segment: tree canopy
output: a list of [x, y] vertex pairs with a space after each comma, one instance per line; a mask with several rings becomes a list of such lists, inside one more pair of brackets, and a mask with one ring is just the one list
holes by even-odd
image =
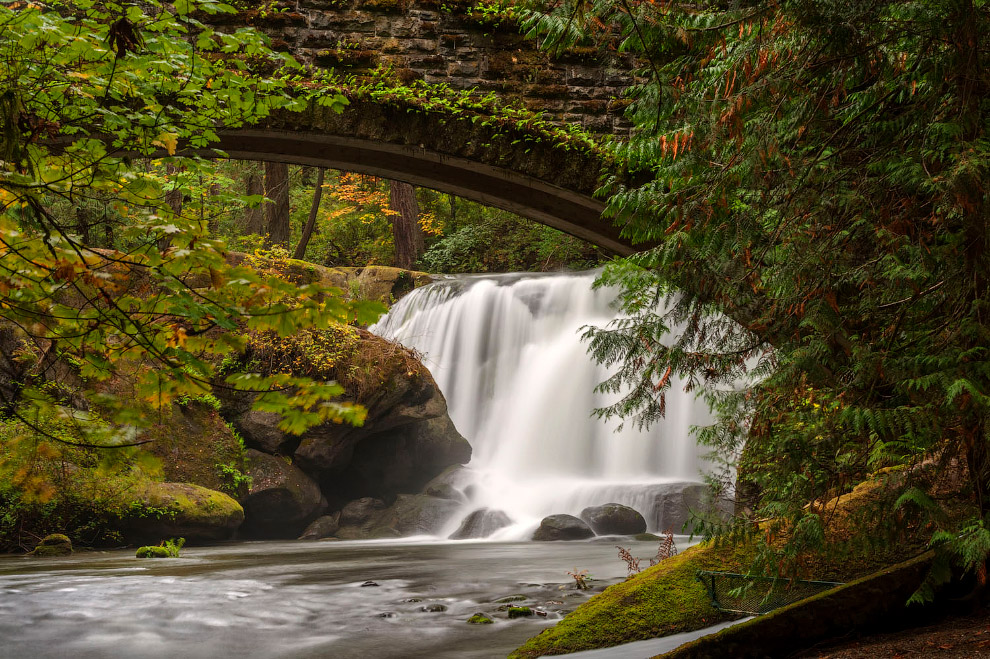
[[[778, 520], [758, 527], [739, 519], [741, 526], [766, 538], [765, 564], [788, 574], [804, 549], [820, 548], [826, 511], [816, 505], [881, 469], [902, 473], [896, 504], [885, 512], [888, 524], [906, 524], [913, 514], [932, 526], [934, 543], [951, 545], [966, 567], [983, 575], [990, 546], [990, 329], [987, 195], [990, 8], [980, 0], [889, 1], [883, 0], [671, 3], [628, 0], [565, 1], [523, 14], [527, 29], [550, 48], [593, 43], [632, 52], [640, 58], [642, 83], [630, 91], [635, 134], [612, 147], [643, 184], [605, 183], [609, 214], [634, 238], [656, 246], [610, 267], [602, 280], [622, 287], [622, 305], [631, 317], [592, 335], [597, 357], [620, 368], [603, 389], [632, 392], [601, 413], [648, 425], [662, 415], [671, 371], [687, 377], [690, 387], [703, 387], [720, 414], [720, 423], [699, 433], [701, 439], [734, 463], [761, 490], [755, 518]], [[951, 515], [932, 474], [964, 473], [972, 506], [966, 515]], [[786, 549], [770, 542], [784, 531], [789, 539]]]
[[[336, 322], [370, 321], [381, 311], [379, 306], [346, 301], [337, 291], [290, 282], [271, 269], [233, 265], [222, 241], [210, 233], [204, 205], [233, 196], [228, 190], [209, 195], [195, 189], [197, 175], [209, 170], [209, 160], [181, 155], [193, 151], [209, 155], [218, 130], [255, 121], [280, 108], [299, 109], [313, 102], [339, 110], [347, 102], [341, 94], [314, 86], [297, 86], [301, 68], [291, 57], [271, 51], [264, 36], [247, 28], [220, 33], [198, 19], [234, 8], [214, 1], [139, 4], [83, 0], [45, 5], [17, 2], [0, 4], [0, 328], [5, 356], [0, 382], [1, 411], [39, 430], [52, 415], [79, 426], [74, 441], [101, 446], [140, 444], [148, 410], [177, 398], [203, 395], [215, 384], [263, 392], [260, 406], [285, 415], [283, 426], [296, 431], [327, 419], [360, 421], [360, 409], [331, 401], [341, 390], [336, 384], [285, 375], [263, 376], [234, 366], [233, 356], [245, 346], [245, 331], [272, 331], [283, 335]], [[136, 399], [115, 395], [103, 383], [124, 368], [135, 381]], [[99, 228], [112, 236], [116, 249], [94, 249], [88, 235]], [[97, 415], [110, 424], [85, 423]]]

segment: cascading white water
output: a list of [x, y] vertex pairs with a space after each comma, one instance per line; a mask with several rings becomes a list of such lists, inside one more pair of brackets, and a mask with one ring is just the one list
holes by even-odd
[[615, 291], [591, 288], [596, 272], [578, 274], [469, 276], [451, 277], [414, 291], [397, 303], [371, 331], [419, 351], [447, 400], [451, 420], [474, 448], [465, 514], [482, 507], [504, 511], [514, 523], [492, 537], [499, 539], [526, 537], [545, 515], [560, 513], [578, 514], [586, 506], [615, 502], [629, 505], [643, 513], [650, 522], [656, 484], [699, 480], [702, 461], [689, 427], [709, 422], [707, 406], [674, 382], [668, 394], [666, 419], [645, 433], [627, 426], [616, 433], [618, 423], [599, 420], [591, 412], [611, 402], [593, 390], [609, 373], [592, 359], [581, 336], [586, 325], [604, 326], [617, 315], [611, 307]]

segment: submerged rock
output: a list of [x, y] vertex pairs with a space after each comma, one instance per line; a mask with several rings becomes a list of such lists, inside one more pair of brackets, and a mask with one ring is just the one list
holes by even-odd
[[63, 534], [51, 534], [44, 537], [30, 554], [37, 557], [43, 557], [62, 556], [71, 554], [73, 550], [71, 541], [69, 537]]
[[485, 538], [491, 535], [496, 531], [510, 525], [512, 521], [507, 514], [500, 510], [492, 510], [485, 507], [472, 512], [464, 518], [459, 528], [450, 535], [449, 539], [460, 539]]
[[478, 612], [471, 616], [466, 622], [469, 624], [493, 624], [493, 620], [482, 612]]
[[137, 549], [135, 554], [136, 558], [170, 558], [171, 556], [168, 550], [163, 546], [142, 546]]
[[580, 518], [589, 525], [596, 535], [616, 534], [621, 535], [632, 535], [645, 532], [647, 528], [646, 520], [639, 512], [628, 506], [617, 503], [609, 503], [602, 505], [585, 508], [580, 514]]
[[558, 514], [545, 517], [542, 521], [540, 527], [533, 533], [532, 540], [537, 541], [553, 541], [586, 539], [595, 535], [591, 528], [583, 521], [575, 516], [564, 514]]
[[271, 537], [276, 538], [297, 537], [311, 519], [320, 513], [322, 496], [319, 486], [299, 469], [283, 458], [266, 454], [255, 450], [248, 450], [246, 454], [248, 473], [252, 480], [248, 495], [242, 500], [246, 517], [244, 532], [255, 537]]
[[438, 603], [431, 603], [420, 608], [421, 611], [426, 612], [443, 612], [447, 611], [448, 607], [446, 605]]

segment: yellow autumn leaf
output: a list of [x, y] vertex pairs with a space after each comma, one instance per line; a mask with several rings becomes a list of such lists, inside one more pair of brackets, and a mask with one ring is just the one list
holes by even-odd
[[177, 134], [162, 131], [156, 139], [152, 141], [152, 145], [159, 146], [166, 149], [169, 155], [174, 155], [176, 150], [178, 137]]

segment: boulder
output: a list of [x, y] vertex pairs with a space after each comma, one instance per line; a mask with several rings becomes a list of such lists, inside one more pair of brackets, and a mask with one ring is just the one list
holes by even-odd
[[449, 536], [450, 539], [460, 539], [483, 538], [488, 537], [498, 530], [512, 524], [511, 518], [501, 510], [493, 510], [486, 508], [482, 508], [473, 511], [465, 517], [458, 529]]
[[690, 511], [702, 508], [705, 504], [709, 495], [709, 489], [706, 484], [694, 482], [677, 482], [662, 484], [654, 486], [653, 502], [649, 515], [655, 529], [661, 532], [669, 530], [676, 534], [692, 531], [691, 525], [685, 526], [690, 518]]
[[134, 494], [133, 501], [121, 523], [124, 536], [129, 542], [137, 544], [155, 544], [166, 538], [183, 537], [190, 541], [215, 541], [229, 539], [245, 519], [244, 510], [239, 503], [226, 494], [188, 483], [163, 482], [159, 483], [147, 483]]
[[252, 479], [248, 495], [242, 500], [246, 519], [244, 531], [250, 536], [273, 538], [297, 537], [307, 524], [321, 512], [322, 494], [317, 484], [299, 469], [283, 458], [270, 455], [251, 449], [246, 452], [247, 473]]
[[339, 510], [329, 515], [325, 515], [318, 518], [307, 527], [299, 538], [301, 540], [317, 540], [331, 537], [338, 531], [341, 514]]
[[481, 612], [477, 612], [470, 617], [466, 622], [470, 624], [493, 624], [493, 620], [485, 614]]
[[247, 447], [266, 453], [278, 455], [283, 454], [290, 455], [299, 443], [299, 438], [289, 436], [277, 428], [282, 419], [280, 415], [274, 413], [249, 410], [234, 418], [233, 425], [242, 436]]
[[565, 514], [556, 514], [544, 518], [541, 522], [540, 527], [533, 533], [532, 540], [537, 541], [553, 541], [586, 539], [595, 535], [591, 528], [583, 521], [577, 517]]
[[72, 544], [70, 538], [63, 534], [51, 534], [44, 537], [30, 554], [39, 557], [46, 557], [70, 555], [73, 551]]
[[463, 490], [472, 482], [472, 471], [460, 464], [455, 464], [446, 469], [426, 484], [423, 489], [423, 493], [436, 497], [462, 501], [468, 500]]
[[364, 497], [350, 502], [341, 510], [339, 522], [340, 526], [359, 526], [371, 521], [376, 516], [385, 508], [385, 504], [382, 500], [371, 497]]
[[460, 503], [447, 499], [442, 499], [422, 494], [400, 494], [392, 506], [376, 511], [363, 523], [343, 524], [344, 517], [342, 513], [342, 524], [335, 535], [344, 539], [364, 539], [398, 537], [414, 535], [433, 535], [439, 533], [460, 507]]
[[294, 459], [306, 472], [320, 479], [332, 478], [346, 470], [351, 461], [355, 445], [367, 431], [344, 424], [326, 423], [306, 431], [300, 438], [299, 443], [294, 452]]
[[580, 514], [580, 518], [589, 525], [596, 535], [633, 535], [646, 532], [647, 527], [646, 520], [640, 513], [631, 507], [616, 503], [608, 503], [603, 505], [585, 508]]
[[398, 496], [395, 503], [384, 511], [373, 529], [374, 537], [421, 535], [434, 535], [439, 533], [461, 506], [458, 502], [422, 494], [403, 494]]

